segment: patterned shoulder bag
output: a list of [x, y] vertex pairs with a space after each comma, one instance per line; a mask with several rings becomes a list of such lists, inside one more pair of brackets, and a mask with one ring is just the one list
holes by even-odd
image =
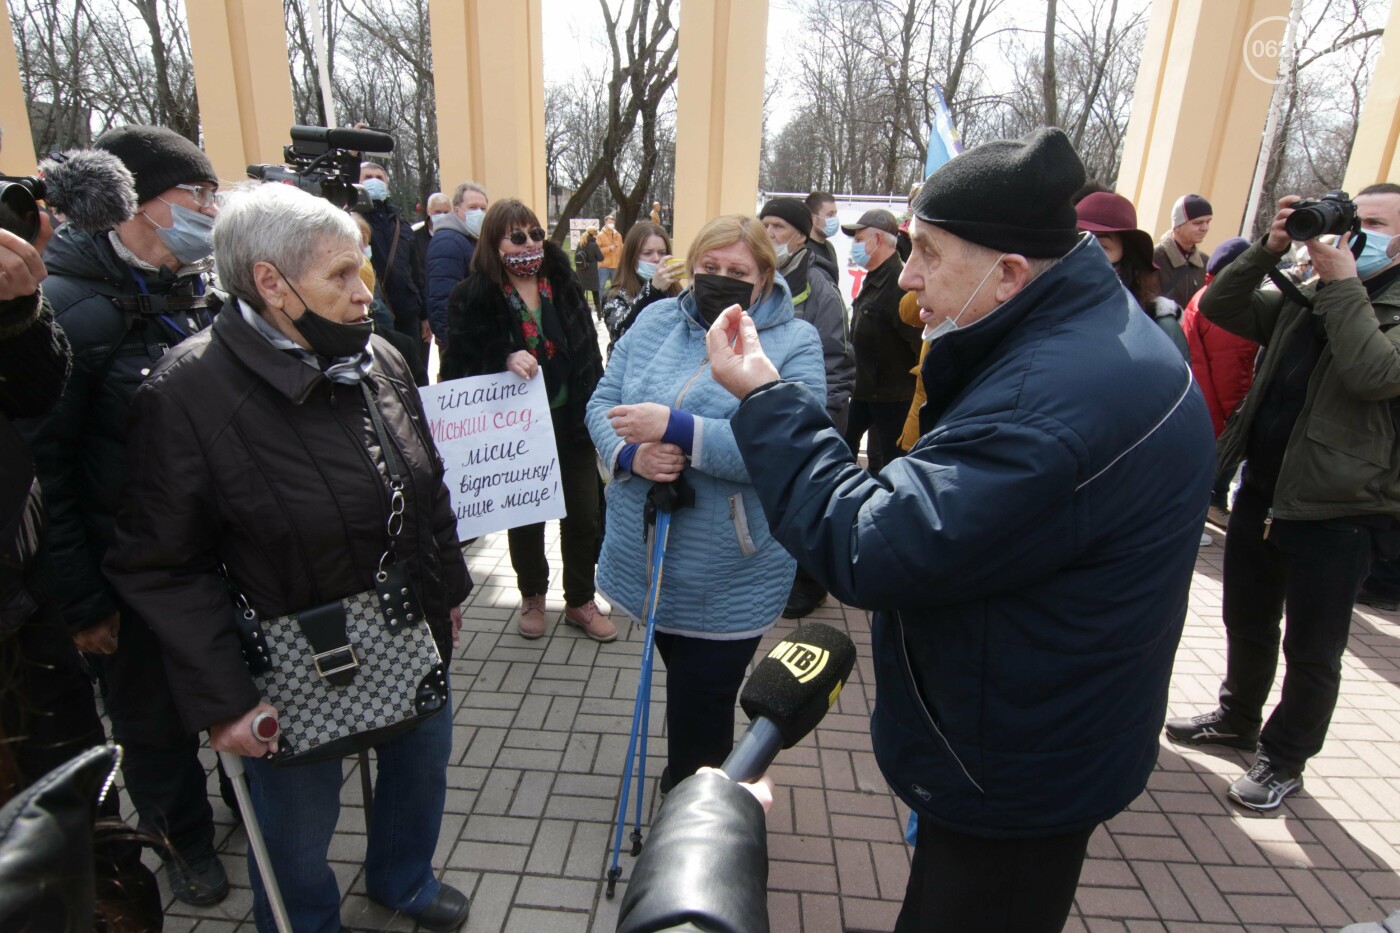
[[403, 470], [372, 391], [360, 382], [390, 478], [391, 506], [386, 524], [387, 544], [376, 569], [374, 589], [270, 620], [263, 620], [237, 587], [229, 581], [240, 615], [239, 630], [244, 656], [263, 699], [277, 709], [280, 728], [279, 751], [268, 758], [275, 764], [304, 764], [351, 755], [414, 728], [447, 706], [446, 670], [405, 565], [398, 561], [395, 548], [402, 528], [405, 503]]

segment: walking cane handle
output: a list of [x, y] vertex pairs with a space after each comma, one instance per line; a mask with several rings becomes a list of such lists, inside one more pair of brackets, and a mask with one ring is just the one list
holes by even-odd
[[280, 728], [276, 714], [264, 712], [254, 718], [251, 724], [251, 730], [254, 737], [258, 740], [264, 742], [270, 742], [276, 740], [280, 734]]

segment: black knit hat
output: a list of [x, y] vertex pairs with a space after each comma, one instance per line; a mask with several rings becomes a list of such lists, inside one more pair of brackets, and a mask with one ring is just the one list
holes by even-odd
[[218, 178], [209, 159], [195, 144], [172, 130], [158, 126], [130, 125], [109, 130], [94, 141], [93, 146], [111, 153], [123, 162], [135, 178], [135, 189], [138, 203], [143, 203], [176, 185], [203, 182], [218, 185]]
[[810, 236], [812, 224], [812, 214], [803, 200], [793, 197], [781, 197], [768, 200], [759, 213], [759, 220], [769, 216], [777, 217], [790, 225], [806, 238]]
[[1061, 257], [1072, 249], [1080, 237], [1073, 197], [1086, 180], [1083, 165], [1068, 138], [1059, 128], [1044, 128], [1017, 140], [999, 140], [987, 142], [959, 155], [930, 175], [914, 202], [912, 211], [920, 220], [941, 227], [957, 237], [996, 250], [1036, 258]]

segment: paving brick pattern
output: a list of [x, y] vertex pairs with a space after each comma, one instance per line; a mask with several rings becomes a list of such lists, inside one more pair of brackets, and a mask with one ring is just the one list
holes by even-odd
[[[1247, 931], [1253, 933], [1335, 930], [1353, 920], [1378, 919], [1400, 908], [1400, 618], [1358, 607], [1345, 664], [1343, 692], [1326, 747], [1310, 767], [1304, 792], [1273, 818], [1247, 814], [1225, 802], [1225, 788], [1251, 763], [1241, 752], [1181, 749], [1164, 743], [1148, 788], [1129, 808], [1093, 835], [1069, 931]], [[473, 899], [469, 933], [577, 933], [613, 931], [619, 900], [605, 899], [602, 878], [639, 669], [641, 627], [602, 647], [561, 624], [539, 641], [525, 642], [513, 630], [516, 594], [503, 534], [478, 541], [467, 553], [478, 586], [466, 608], [463, 641], [451, 665], [457, 707], [446, 810], [435, 864]], [[769, 819], [769, 910], [774, 932], [891, 931], [906, 882], [910, 853], [901, 836], [907, 810], [887, 789], [871, 753], [867, 719], [874, 695], [867, 613], [830, 603], [813, 617], [849, 631], [861, 655], [850, 682], [813, 737], [781, 755], [771, 772], [778, 789]], [[1173, 680], [1169, 714], [1188, 714], [1212, 707], [1226, 651], [1219, 622], [1221, 547], [1201, 550]], [[341, 819], [330, 857], [345, 894], [343, 921], [353, 930], [411, 931], [414, 924], [367, 901], [360, 864], [366, 846], [358, 776], [347, 762]], [[252, 931], [244, 835], [214, 792], [213, 801], [234, 892], [224, 903], [204, 910], [171, 903], [167, 931]], [[664, 669], [658, 660], [650, 721], [645, 809], [649, 819], [664, 755]], [[556, 528], [549, 539], [557, 581], [548, 605], [552, 618], [560, 614]], [[763, 653], [793, 624], [785, 621], [763, 641]]]

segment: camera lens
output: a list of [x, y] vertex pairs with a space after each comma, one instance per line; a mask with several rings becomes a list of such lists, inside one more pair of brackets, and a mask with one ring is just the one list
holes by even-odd
[[22, 184], [11, 182], [0, 182], [0, 227], [13, 233], [30, 242], [34, 242], [40, 232], [40, 221], [38, 205], [32, 193]]
[[1310, 240], [1323, 235], [1348, 233], [1351, 229], [1355, 213], [1354, 204], [1343, 195], [1336, 197], [1331, 194], [1317, 201], [1300, 202], [1285, 222], [1285, 231], [1292, 240], [1299, 241]]
[[1312, 205], [1297, 209], [1285, 220], [1285, 231], [1292, 240], [1299, 241], [1310, 240], [1325, 233], [1327, 218], [1323, 216], [1318, 205]]

